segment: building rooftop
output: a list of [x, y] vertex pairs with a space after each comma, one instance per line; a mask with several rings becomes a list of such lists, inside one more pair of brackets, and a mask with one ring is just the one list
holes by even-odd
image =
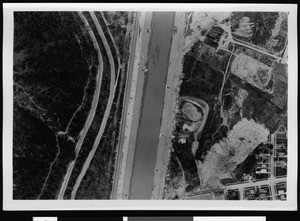
[[286, 133], [279, 133], [281, 132], [277, 133], [277, 137], [275, 138], [280, 139], [287, 139], [287, 137]]

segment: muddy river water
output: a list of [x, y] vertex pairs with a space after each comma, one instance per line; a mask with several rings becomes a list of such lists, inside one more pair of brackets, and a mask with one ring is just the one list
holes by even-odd
[[150, 199], [151, 195], [154, 176], [154, 171], [156, 160], [157, 149], [158, 145], [164, 99], [167, 73], [169, 62], [169, 56], [171, 45], [172, 33], [174, 22], [175, 12], [154, 12], [153, 15], [151, 27], [151, 35], [148, 54], [148, 72], [145, 73], [145, 82], [143, 96], [143, 102], [141, 110], [141, 114], [134, 159], [130, 190], [130, 199]]

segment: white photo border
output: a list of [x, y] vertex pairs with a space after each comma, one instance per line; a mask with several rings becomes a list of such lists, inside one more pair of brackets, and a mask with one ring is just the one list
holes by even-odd
[[[290, 211], [297, 210], [297, 176], [298, 164], [297, 160], [298, 152], [297, 101], [298, 97], [298, 67], [297, 34], [297, 4], [285, 4], [158, 4], [148, 3], [144, 4], [108, 3], [60, 3], [16, 3], [8, 4], [3, 4], [3, 151], [3, 209], [6, 210], [272, 210], [283, 210]], [[12, 155], [13, 119], [13, 30], [14, 27], [13, 16], [13, 11], [97, 11], [97, 8], [102, 11], [284, 11], [289, 12], [288, 25], [288, 135], [288, 153], [287, 196], [287, 201], [243, 201], [193, 200], [118, 200], [13, 200]]]

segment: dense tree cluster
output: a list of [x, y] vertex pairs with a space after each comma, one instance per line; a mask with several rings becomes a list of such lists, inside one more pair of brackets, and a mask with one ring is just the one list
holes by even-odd
[[[14, 12], [14, 76], [14, 142], [13, 146], [14, 174], [14, 199], [21, 199], [35, 198], [39, 196], [43, 198], [55, 198], [57, 189], [65, 172], [67, 164], [74, 156], [74, 143], [66, 136], [57, 135], [57, 132], [65, 130], [73, 115], [80, 105], [82, 105], [70, 125], [68, 134], [76, 140], [86, 118], [95, 86], [95, 67], [97, 63], [94, 50], [90, 40], [83, 32], [72, 12]], [[48, 174], [48, 179], [42, 194], [39, 195]], [[51, 174], [48, 173], [53, 162]], [[18, 153], [22, 148], [22, 156]], [[32, 188], [23, 188], [30, 185]], [[35, 165], [35, 171], [31, 167]], [[57, 152], [59, 155], [56, 160]]]

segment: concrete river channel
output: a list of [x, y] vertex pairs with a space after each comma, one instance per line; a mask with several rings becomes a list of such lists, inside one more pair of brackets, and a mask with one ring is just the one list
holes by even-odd
[[148, 71], [144, 73], [146, 75], [145, 78], [143, 95], [141, 111], [139, 127], [134, 158], [133, 168], [131, 180], [130, 193], [130, 199], [150, 199], [151, 197], [154, 174], [159, 137], [164, 100], [165, 91], [168, 67], [169, 65], [169, 56], [173, 32], [175, 12], [154, 12], [153, 14], [151, 26], [151, 34], [148, 53]]

